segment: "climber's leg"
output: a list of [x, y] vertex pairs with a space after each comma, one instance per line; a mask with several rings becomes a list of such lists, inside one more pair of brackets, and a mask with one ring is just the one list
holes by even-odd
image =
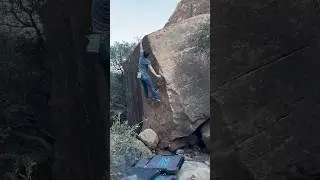
[[148, 95], [148, 85], [146, 81], [146, 80], [141, 79], [141, 83], [143, 88], [145, 98], [146, 98], [150, 97]]
[[155, 86], [150, 76], [149, 75], [146, 79], [147, 86], [151, 89], [152, 97], [153, 99], [159, 101], [160, 99], [158, 92], [159, 92], [157, 88]]

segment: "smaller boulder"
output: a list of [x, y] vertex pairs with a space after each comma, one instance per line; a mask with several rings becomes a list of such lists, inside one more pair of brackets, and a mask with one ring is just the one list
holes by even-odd
[[183, 155], [184, 154], [184, 150], [182, 149], [178, 149], [176, 152], [177, 155]]
[[151, 129], [146, 129], [144, 130], [138, 135], [139, 139], [149, 147], [153, 149], [156, 148], [159, 142], [159, 140], [158, 136], [155, 131], [154, 131]]
[[177, 176], [178, 178], [176, 179], [181, 180], [188, 180], [192, 179], [201, 180], [210, 180], [210, 167], [204, 163], [192, 161], [185, 161], [182, 166]]

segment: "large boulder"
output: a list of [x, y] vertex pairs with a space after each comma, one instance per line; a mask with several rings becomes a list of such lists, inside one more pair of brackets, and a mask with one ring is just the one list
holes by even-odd
[[[202, 14], [200, 13], [170, 25], [148, 35], [144, 37], [142, 42], [145, 50], [151, 52], [150, 59], [152, 64], [156, 71], [161, 73], [164, 78], [158, 81], [159, 92], [162, 100], [161, 103], [153, 103], [145, 101], [141, 94], [140, 82], [136, 78], [139, 50], [137, 47], [129, 59], [126, 69], [128, 73], [127, 79], [128, 91], [127, 101], [128, 101], [128, 113], [129, 122], [137, 124], [137, 120], [143, 120], [143, 129], [153, 129], [158, 135], [160, 141], [158, 147], [163, 148], [168, 148], [173, 151], [186, 145], [188, 136], [192, 135], [206, 120], [210, 118], [210, 101], [209, 80], [210, 76], [209, 71], [210, 63], [208, 54], [201, 52], [197, 49], [198, 44], [193, 38], [201, 25], [209, 22], [210, 15], [207, 13]], [[191, 3], [187, 1], [181, 1], [181, 3]], [[202, 1], [208, 4], [210, 1]], [[199, 3], [196, 0], [191, 2]], [[158, 80], [154, 79], [155, 83]]]
[[215, 1], [215, 22], [213, 29], [216, 38], [212, 45], [214, 52], [212, 72], [211, 87], [211, 95], [213, 116], [212, 134], [212, 149], [214, 153], [212, 164], [216, 176], [220, 179], [287, 179], [285, 173], [291, 174], [288, 169], [295, 168], [311, 173], [320, 172], [320, 158], [319, 153], [320, 141], [314, 137], [319, 137], [320, 100], [319, 71], [320, 67], [319, 54], [319, 6], [313, 0], [291, 1], [275, 1]]
[[183, 21], [186, 19], [199, 15], [204, 14], [210, 14], [210, 1], [208, 0], [181, 0], [178, 4], [175, 10], [169, 19], [165, 26], [173, 25]]

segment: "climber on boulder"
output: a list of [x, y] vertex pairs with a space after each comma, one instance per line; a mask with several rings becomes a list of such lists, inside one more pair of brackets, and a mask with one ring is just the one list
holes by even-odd
[[140, 54], [138, 68], [138, 76], [137, 76], [140, 80], [144, 90], [144, 96], [147, 98], [149, 98], [148, 91], [149, 87], [151, 89], [152, 99], [153, 100], [160, 102], [159, 91], [157, 87], [154, 84], [149, 74], [148, 73], [148, 68], [157, 78], [161, 78], [161, 75], [157, 74], [151, 64], [149, 58], [148, 60], [149, 53], [143, 50], [142, 41], [140, 44]]

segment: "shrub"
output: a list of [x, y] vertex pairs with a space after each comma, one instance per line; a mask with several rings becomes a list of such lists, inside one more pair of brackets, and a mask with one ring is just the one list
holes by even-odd
[[127, 166], [131, 166], [136, 161], [142, 158], [149, 157], [152, 153], [142, 142], [137, 139], [137, 130], [140, 126], [139, 124], [132, 126], [129, 125], [127, 121], [122, 122], [119, 116], [114, 116], [112, 121], [113, 123], [110, 129], [110, 157], [111, 163], [110, 170], [111, 176], [115, 176], [121, 172], [125, 172], [124, 168]]
[[38, 163], [28, 156], [23, 156], [12, 154], [0, 154], [0, 157], [3, 159], [11, 159], [13, 162], [13, 166], [11, 169], [11, 171], [5, 173], [5, 179], [8, 180], [31, 180], [33, 179], [32, 176], [34, 166], [38, 165], [36, 164]]

